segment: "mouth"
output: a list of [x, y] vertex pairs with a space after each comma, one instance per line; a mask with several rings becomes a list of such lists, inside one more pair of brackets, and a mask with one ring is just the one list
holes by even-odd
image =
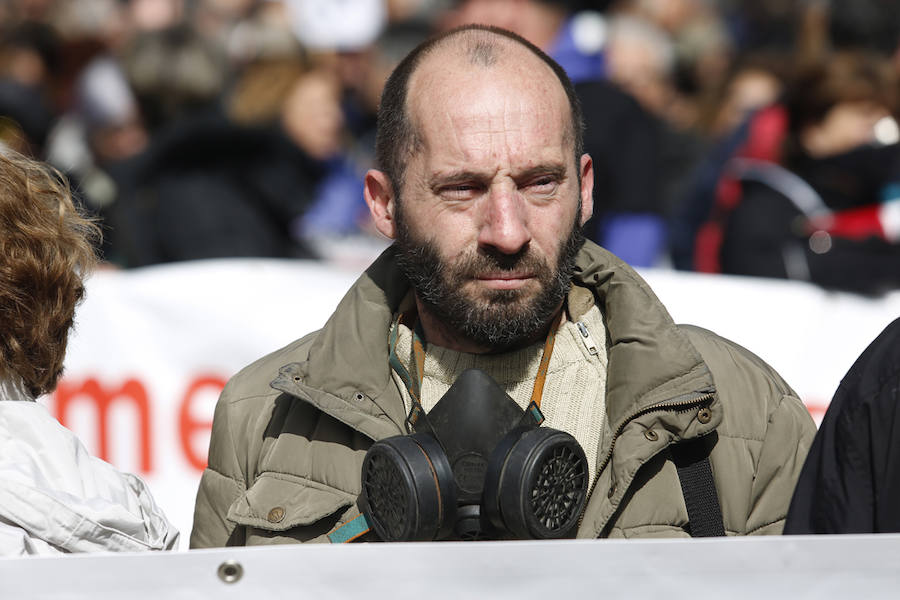
[[517, 289], [524, 286], [534, 279], [534, 275], [530, 273], [511, 273], [502, 272], [498, 273], [489, 273], [481, 274], [475, 277], [475, 281], [492, 289]]

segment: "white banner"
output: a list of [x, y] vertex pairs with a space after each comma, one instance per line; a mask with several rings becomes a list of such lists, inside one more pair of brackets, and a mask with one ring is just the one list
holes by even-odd
[[493, 600], [569, 600], [637, 598], [757, 600], [761, 598], [820, 599], [896, 598], [900, 581], [900, 535], [711, 538], [691, 540], [619, 540], [365, 544], [233, 548], [174, 553], [82, 555], [35, 559], [0, 559], [0, 598], [39, 600], [275, 599], [279, 598], [427, 600], [486, 598]]
[[[183, 534], [182, 549], [187, 547], [197, 483], [205, 461], [214, 404], [224, 382], [247, 363], [321, 326], [360, 271], [303, 261], [232, 260], [185, 263], [128, 271], [101, 271], [89, 281], [87, 299], [77, 312], [75, 333], [70, 342], [65, 376], [55, 394], [43, 400], [62, 423], [75, 431], [93, 453], [128, 471], [141, 475], [148, 483], [160, 505]], [[818, 418], [845, 372], [872, 339], [900, 313], [900, 292], [877, 300], [824, 292], [814, 287], [796, 283], [646, 270], [644, 275], [677, 321], [706, 327], [749, 348], [775, 367], [801, 396]]]

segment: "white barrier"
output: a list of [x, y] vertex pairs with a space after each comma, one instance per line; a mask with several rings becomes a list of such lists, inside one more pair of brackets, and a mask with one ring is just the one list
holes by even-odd
[[54, 558], [0, 559], [0, 598], [42, 600], [110, 600], [271, 598], [431, 600], [470, 598], [514, 600], [658, 598], [695, 600], [699, 598], [744, 599], [896, 598], [900, 582], [900, 535], [667, 540], [370, 544], [221, 549], [180, 553], [77, 555]]
[[[65, 377], [56, 393], [44, 400], [61, 421], [77, 433], [92, 452], [145, 478], [161, 506], [184, 535], [182, 547], [186, 549], [199, 474], [205, 462], [211, 416], [217, 395], [227, 378], [251, 361], [322, 325], [359, 271], [302, 261], [235, 260], [186, 263], [122, 272], [98, 272], [89, 283], [88, 296], [77, 315], [77, 329], [69, 347]], [[900, 292], [875, 300], [844, 294], [831, 294], [803, 284], [647, 270], [644, 274], [677, 321], [705, 326], [748, 347], [769, 362], [794, 386], [815, 415], [820, 415], [844, 373], [869, 342], [900, 313]]]

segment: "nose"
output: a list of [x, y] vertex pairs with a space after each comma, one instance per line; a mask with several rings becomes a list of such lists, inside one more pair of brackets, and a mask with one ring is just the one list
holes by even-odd
[[479, 246], [493, 249], [502, 253], [511, 255], [519, 253], [531, 240], [531, 235], [527, 218], [527, 209], [525, 201], [515, 189], [500, 188], [496, 189], [492, 188], [485, 198], [484, 215], [478, 239]]

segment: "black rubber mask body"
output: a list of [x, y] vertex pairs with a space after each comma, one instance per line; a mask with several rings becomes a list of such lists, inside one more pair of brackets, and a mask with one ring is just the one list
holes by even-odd
[[417, 403], [408, 418], [414, 434], [389, 438], [375, 443], [366, 454], [362, 475], [362, 507], [375, 531], [382, 540], [491, 539], [499, 537], [548, 538], [570, 536], [586, 499], [587, 465], [583, 450], [568, 433], [538, 426], [544, 418], [533, 402], [524, 412], [492, 378], [478, 369], [465, 370], [427, 415]]
[[492, 378], [482, 371], [470, 368], [464, 372], [427, 415], [421, 415], [413, 426], [416, 433], [429, 433], [437, 439], [443, 448], [449, 462], [457, 487], [457, 499], [459, 504], [480, 504], [488, 463], [492, 453], [502, 439], [516, 427], [536, 427], [543, 419], [525, 413], [515, 402]]

